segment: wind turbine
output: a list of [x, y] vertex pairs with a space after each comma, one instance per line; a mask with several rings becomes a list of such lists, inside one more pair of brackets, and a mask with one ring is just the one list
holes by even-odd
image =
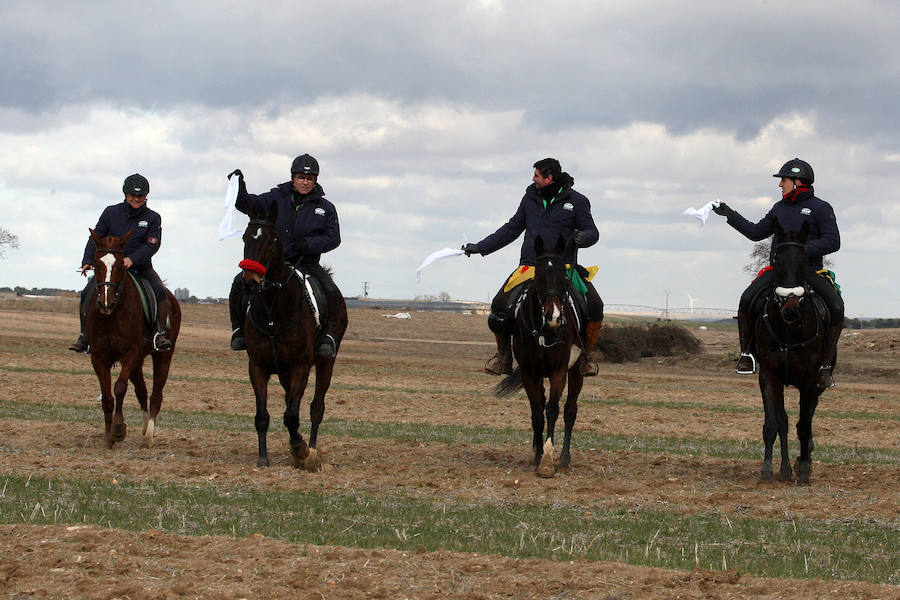
[[689, 299], [690, 305], [690, 314], [694, 314], [694, 303], [699, 300], [698, 298], [694, 298], [689, 294], [687, 294]]

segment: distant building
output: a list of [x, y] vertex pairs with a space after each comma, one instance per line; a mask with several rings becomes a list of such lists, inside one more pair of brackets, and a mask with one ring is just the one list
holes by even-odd
[[177, 301], [187, 301], [190, 297], [190, 292], [188, 288], [176, 288], [173, 293]]

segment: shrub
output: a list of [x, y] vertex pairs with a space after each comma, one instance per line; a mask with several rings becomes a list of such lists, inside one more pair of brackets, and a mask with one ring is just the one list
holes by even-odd
[[649, 324], [651, 325], [632, 325], [608, 326], [601, 329], [597, 345], [598, 352], [602, 353], [604, 361], [617, 363], [638, 361], [641, 357], [670, 356], [677, 354], [689, 354], [701, 352], [702, 344], [687, 328], [676, 325]]

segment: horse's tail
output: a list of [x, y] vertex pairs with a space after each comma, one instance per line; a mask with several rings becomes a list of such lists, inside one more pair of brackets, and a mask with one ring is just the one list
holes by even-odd
[[512, 395], [524, 387], [521, 376], [520, 367], [517, 366], [511, 374], [506, 377], [495, 386], [494, 391], [495, 396], [500, 397], [507, 397]]

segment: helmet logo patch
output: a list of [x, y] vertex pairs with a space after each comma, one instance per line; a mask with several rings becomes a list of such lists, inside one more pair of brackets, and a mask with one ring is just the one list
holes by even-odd
[[798, 167], [794, 167], [790, 170], [794, 173], [799, 173], [801, 169]]

